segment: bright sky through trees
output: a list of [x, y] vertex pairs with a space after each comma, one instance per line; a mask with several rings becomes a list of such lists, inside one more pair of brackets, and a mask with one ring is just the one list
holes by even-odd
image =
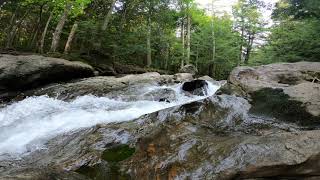
[[[225, 12], [232, 14], [232, 6], [239, 0], [215, 0], [215, 6], [216, 10], [215, 10], [217, 14], [222, 14]], [[211, 6], [212, 0], [196, 0], [197, 3], [204, 8], [210, 11], [211, 10]], [[266, 12], [264, 14], [263, 12], [264, 18], [266, 21], [270, 21], [270, 24], [272, 24], [271, 17], [272, 9], [267, 9], [267, 7], [264, 11]], [[264, 1], [268, 7], [272, 7], [276, 4], [275, 3], [279, 1], [280, 0], [264, 0]]]
[[[217, 10], [217, 13], [220, 13], [227, 12], [231, 14], [232, 14], [232, 6], [238, 1], [236, 0], [216, 0], [215, 2], [215, 6]], [[212, 0], [197, 0], [195, 1], [203, 7], [207, 9], [211, 9], [211, 4]], [[264, 0], [266, 4], [271, 5], [273, 6], [278, 0]], [[264, 15], [269, 18], [270, 18], [271, 12], [273, 11], [269, 10], [265, 10], [268, 12]]]

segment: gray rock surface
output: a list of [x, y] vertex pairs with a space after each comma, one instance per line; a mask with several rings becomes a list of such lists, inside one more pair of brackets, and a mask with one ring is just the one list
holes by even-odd
[[260, 110], [273, 109], [272, 111], [280, 111], [275, 113], [291, 116], [290, 118], [297, 116], [297, 120], [308, 119], [312, 119], [312, 121], [319, 123], [320, 115], [320, 83], [318, 79], [320, 78], [320, 63], [314, 62], [300, 62], [296, 63], [286, 63], [274, 64], [256, 67], [239, 67], [233, 70], [229, 78], [230, 85], [238, 95], [245, 96], [253, 101], [255, 107], [260, 106]]
[[46, 145], [49, 149], [39, 150], [21, 159], [1, 161], [0, 178], [5, 179], [11, 178], [30, 179], [40, 176], [58, 173], [60, 178], [73, 179], [157, 179], [241, 179], [268, 178], [295, 178], [320, 177], [319, 165], [320, 151], [320, 130], [305, 131], [302, 127], [253, 116], [249, 113], [250, 105], [245, 99], [226, 95], [222, 95], [176, 107], [167, 109], [147, 115], [130, 122], [117, 123], [97, 126], [62, 135], [50, 140]]
[[[320, 179], [320, 128], [318, 119], [317, 91], [319, 81], [313, 81], [319, 74], [318, 63], [309, 63], [304, 62], [292, 64], [277, 64], [261, 67], [243, 67], [235, 69], [230, 77], [228, 86], [232, 86], [242, 98], [231, 95], [218, 95], [202, 100], [183, 105], [162, 110], [128, 122], [100, 124], [93, 127], [62, 134], [50, 140], [45, 144], [46, 148], [40, 149], [18, 159], [6, 158], [0, 158], [0, 179], [21, 179], [25, 180], [42, 179], [187, 179], [211, 179], [215, 180], [248, 179]], [[173, 76], [166, 75], [162, 76], [157, 73], [148, 73], [140, 75], [131, 75], [120, 78], [110, 77], [97, 77], [79, 80], [68, 83], [52, 85], [32, 92], [39, 95], [48, 93], [61, 99], [70, 100], [75, 97], [88, 94], [101, 95], [116, 97], [123, 95], [129, 100], [139, 94], [144, 85], [163, 84], [186, 81], [193, 75], [187, 74], [181, 74]], [[163, 97], [165, 93], [169, 98], [173, 98], [168, 90], [162, 89], [151, 93], [149, 97], [154, 98]]]
[[[66, 100], [71, 100], [79, 96], [87, 95], [106, 96], [112, 98], [121, 98], [125, 100], [137, 100], [137, 96], [141, 95], [143, 89], [153, 85], [162, 85], [167, 84], [180, 83], [188, 80], [193, 76], [189, 74], [165, 75], [161, 75], [158, 73], [154, 72], [152, 73], [146, 73], [138, 75], [128, 75], [119, 78], [110, 76], [108, 77], [95, 77], [77, 80], [69, 83], [63, 83], [51, 85], [38, 89], [27, 92], [25, 95], [31, 96], [34, 95], [38, 96], [43, 95], [48, 95], [51, 97], [55, 97], [59, 99]], [[154, 97], [156, 99], [160, 99], [160, 97]], [[159, 96], [163, 93], [158, 93]]]
[[194, 75], [196, 75], [198, 72], [197, 68], [193, 65], [189, 64], [190, 65], [186, 65], [179, 70], [180, 73], [188, 73]]
[[71, 80], [73, 79], [89, 77], [94, 75], [94, 71], [92, 67], [83, 63], [79, 62], [71, 62], [66, 60], [35, 55], [17, 56], [1, 54], [0, 57], [0, 97], [4, 97], [15, 91], [21, 91], [38, 87], [42, 85], [51, 83]]

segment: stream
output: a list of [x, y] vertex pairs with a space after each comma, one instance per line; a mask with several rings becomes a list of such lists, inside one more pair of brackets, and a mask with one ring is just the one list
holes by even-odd
[[45, 149], [45, 143], [50, 139], [62, 134], [66, 134], [80, 129], [94, 126], [98, 124], [116, 123], [133, 120], [140, 117], [140, 116], [168, 108], [200, 100], [213, 95], [220, 87], [209, 83], [205, 90], [204, 96], [196, 96], [185, 93], [181, 88], [182, 84], [177, 84], [170, 86], [152, 86], [140, 89], [140, 94], [141, 98], [145, 94], [163, 89], [170, 89], [174, 91], [176, 100], [168, 102], [161, 102], [149, 100], [141, 100], [129, 101], [124, 98], [119, 97], [116, 99], [108, 97], [98, 97], [90, 95], [82, 96], [68, 102], [46, 96], [30, 97], [18, 102], [6, 106], [0, 109], [0, 159], [7, 156], [18, 157], [40, 149]]

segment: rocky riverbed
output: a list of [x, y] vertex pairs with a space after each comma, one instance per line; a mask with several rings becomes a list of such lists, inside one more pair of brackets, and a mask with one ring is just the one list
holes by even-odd
[[[303, 62], [291, 64], [276, 64], [259, 67], [239, 67], [232, 72], [227, 84], [205, 77], [195, 80], [191, 74], [162, 75], [153, 73], [120, 77], [87, 77], [83, 79], [76, 78], [71, 80], [53, 80], [48, 84], [40, 84], [36, 87], [15, 90], [14, 96], [10, 96], [10, 100], [5, 102], [0, 110], [0, 179], [157, 179], [320, 179], [320, 148], [319, 113], [320, 91], [319, 81], [320, 63]], [[38, 132], [44, 127], [53, 130], [34, 134], [28, 128], [35, 128], [40, 124]], [[0, 57], [1, 69], [8, 69], [3, 61], [9, 61]], [[14, 130], [22, 136], [13, 136]], [[2, 92], [6, 93], [6, 87], [2, 85]], [[126, 119], [129, 114], [137, 115]], [[35, 137], [29, 142], [25, 141], [31, 137]], [[24, 140], [16, 141], [25, 136]]]

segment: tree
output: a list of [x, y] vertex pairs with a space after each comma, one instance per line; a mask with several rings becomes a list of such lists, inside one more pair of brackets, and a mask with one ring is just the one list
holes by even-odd
[[[235, 47], [239, 47], [239, 33], [233, 30], [233, 19], [228, 15], [223, 16], [209, 15], [192, 0], [83, 0], [13, 0], [2, 6], [0, 14], [0, 28], [4, 29], [0, 34], [0, 47], [4, 49], [7, 43], [18, 51], [45, 52], [49, 49], [55, 51], [54, 56], [59, 56], [59, 50], [64, 50], [65, 54], [63, 57], [82, 60], [92, 65], [103, 72], [103, 68], [119, 64], [127, 64], [144, 67], [149, 67], [177, 72], [184, 64], [194, 64], [198, 67], [200, 74], [208, 74], [217, 79], [226, 78], [227, 75], [236, 64], [237, 55]], [[177, 29], [181, 30], [181, 36], [177, 35]], [[23, 18], [26, 8], [28, 12]], [[15, 32], [14, 37], [9, 33]], [[13, 37], [8, 43], [9, 37]], [[35, 49], [34, 45], [39, 45]]]
[[65, 24], [68, 18], [69, 14], [71, 14], [75, 17], [83, 13], [84, 8], [89, 4], [91, 0], [60, 0], [60, 2], [61, 3], [57, 2], [58, 4], [64, 4], [65, 6], [62, 14], [55, 29], [55, 31], [53, 35], [52, 42], [50, 50], [52, 52], [56, 52], [57, 49], [60, 41], [60, 37]]
[[71, 44], [74, 38], [76, 31], [78, 27], [78, 22], [76, 21], [73, 26], [69, 34], [69, 36], [67, 42], [65, 46], [64, 53], [67, 54], [70, 52]]
[[276, 7], [273, 12], [273, 19], [275, 23], [270, 31], [270, 35], [266, 44], [262, 47], [256, 58], [261, 60], [255, 62], [258, 64], [263, 64], [275, 62], [287, 62], [310, 61], [319, 61], [320, 57], [320, 33], [319, 35], [320, 29], [319, 25], [320, 21], [319, 10], [319, 1], [308, 0], [310, 1], [302, 0], [281, 0], [276, 5]]
[[239, 65], [242, 61], [246, 64], [248, 64], [253, 47], [255, 41], [258, 37], [258, 35], [264, 32], [264, 28], [265, 24], [262, 19], [262, 13], [260, 12], [260, 8], [264, 6], [263, 2], [259, 0], [239, 0], [237, 4], [233, 7], [233, 13], [235, 20], [235, 29], [241, 33], [240, 40]]
[[47, 21], [44, 29], [42, 34], [40, 44], [39, 51], [42, 55], [44, 52], [44, 47], [46, 35], [51, 21], [53, 17], [53, 12], [51, 12]]
[[52, 42], [50, 50], [52, 52], [56, 52], [57, 49], [59, 44], [61, 34], [66, 21], [67, 21], [68, 16], [72, 7], [72, 3], [68, 1], [67, 1], [65, 5], [65, 7], [60, 19], [56, 27], [55, 31], [53, 35]]
[[216, 42], [215, 31], [214, 27], [215, 29], [214, 23], [215, 13], [214, 4], [215, 0], [212, 0], [211, 5], [212, 6], [211, 13], [211, 24], [212, 28], [211, 33], [212, 37], [211, 35], [212, 41], [212, 57], [209, 69], [209, 75], [213, 76], [214, 74], [215, 68], [215, 64], [216, 48]]

